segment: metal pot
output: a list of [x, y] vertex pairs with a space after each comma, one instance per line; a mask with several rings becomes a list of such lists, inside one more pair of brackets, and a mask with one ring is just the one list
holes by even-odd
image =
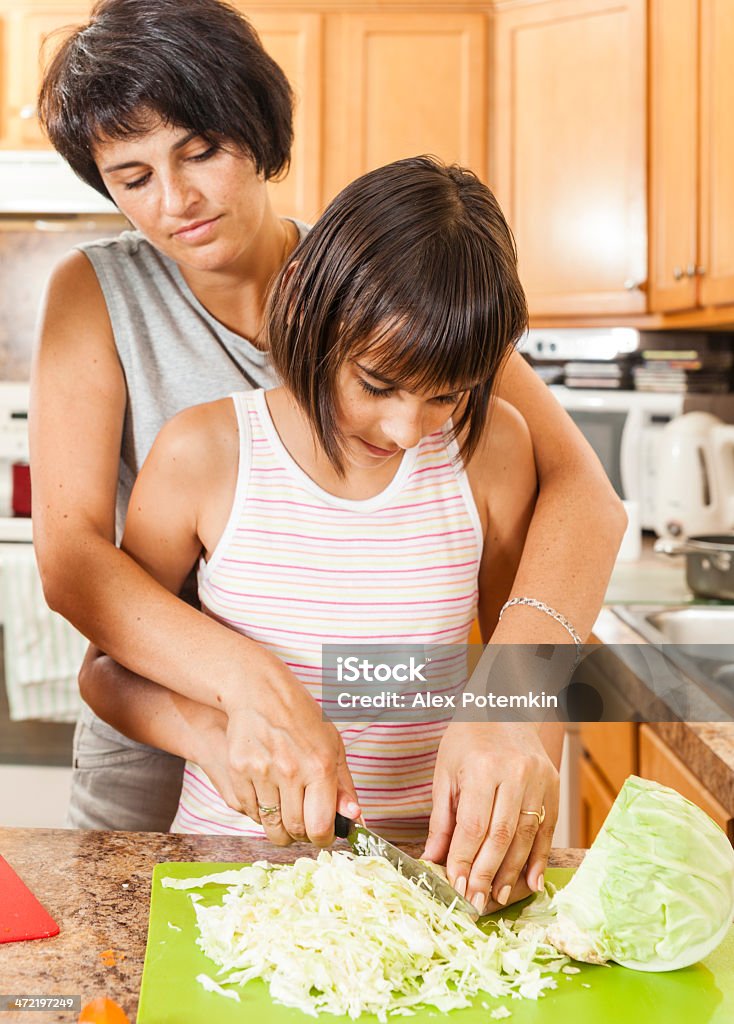
[[671, 556], [686, 555], [686, 580], [689, 587], [697, 596], [722, 600], [734, 600], [734, 533], [691, 536], [681, 542], [661, 537], [654, 545], [654, 552]]

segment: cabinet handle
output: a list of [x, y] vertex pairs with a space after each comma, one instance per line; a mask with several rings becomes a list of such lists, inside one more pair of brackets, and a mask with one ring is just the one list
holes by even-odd
[[684, 277], [684, 272], [683, 267], [677, 266], [673, 268], [673, 276], [674, 280], [679, 281]]
[[695, 263], [689, 263], [686, 268], [686, 276], [690, 278], [697, 276], [697, 267]]
[[647, 281], [644, 279], [639, 279], [629, 278], [624, 281], [624, 288], [628, 291], [645, 291], [647, 286]]
[[20, 108], [19, 115], [20, 119], [25, 120], [31, 120], [37, 117], [37, 110], [35, 104], [26, 104]]
[[695, 271], [696, 275], [701, 276], [705, 275], [706, 271], [704, 266], [695, 266]]

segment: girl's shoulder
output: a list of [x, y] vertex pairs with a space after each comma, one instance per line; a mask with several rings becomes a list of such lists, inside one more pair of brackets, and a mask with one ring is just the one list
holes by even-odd
[[237, 450], [239, 435], [236, 411], [231, 396], [195, 405], [182, 410], [164, 424], [155, 443], [159, 450], [164, 449], [168, 456], [181, 460], [187, 466], [205, 466], [222, 457], [227, 457]]

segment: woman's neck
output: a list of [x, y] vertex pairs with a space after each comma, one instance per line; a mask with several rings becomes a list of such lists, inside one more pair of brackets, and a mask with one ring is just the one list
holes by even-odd
[[204, 270], [179, 264], [182, 276], [197, 299], [213, 317], [230, 330], [262, 348], [262, 332], [268, 293], [273, 280], [299, 240], [299, 231], [291, 220], [282, 220], [270, 211], [251, 246], [233, 263], [221, 268]]

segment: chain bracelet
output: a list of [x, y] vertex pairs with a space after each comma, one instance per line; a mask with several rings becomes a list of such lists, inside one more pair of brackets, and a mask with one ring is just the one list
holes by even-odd
[[573, 640], [576, 647], [577, 660], [580, 655], [583, 642], [577, 631], [565, 616], [550, 606], [539, 600], [529, 597], [515, 597], [507, 601], [502, 607], [499, 614], [498, 621], [500, 621], [505, 611], [512, 606], [527, 606], [535, 608], [548, 615], [560, 624], [568, 633]]

